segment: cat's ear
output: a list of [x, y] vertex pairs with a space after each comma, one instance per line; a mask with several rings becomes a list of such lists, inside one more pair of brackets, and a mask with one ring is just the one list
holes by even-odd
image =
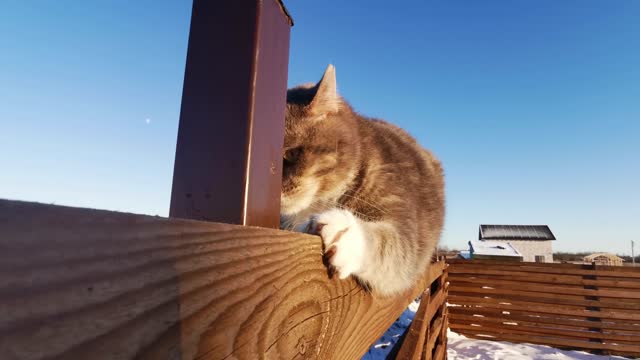
[[317, 89], [316, 93], [310, 105], [310, 108], [312, 112], [319, 115], [338, 112], [341, 104], [341, 100], [337, 93], [336, 78], [334, 66], [330, 64], [326, 69], [321, 81], [316, 85]]

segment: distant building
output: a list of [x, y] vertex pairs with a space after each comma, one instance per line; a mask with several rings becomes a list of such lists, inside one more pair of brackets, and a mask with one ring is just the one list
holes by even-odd
[[522, 257], [522, 261], [529, 262], [553, 262], [552, 241], [557, 240], [547, 225], [480, 225], [478, 239], [482, 241], [491, 241], [505, 244], [505, 247], [509, 246], [514, 248]]
[[624, 260], [616, 255], [608, 253], [594, 253], [583, 258], [584, 263], [590, 264], [595, 263], [596, 265], [617, 266], [622, 266]]
[[510, 261], [523, 262], [523, 255], [509, 243], [501, 241], [479, 240], [469, 241], [469, 251], [460, 254], [462, 258], [478, 260], [491, 260]]

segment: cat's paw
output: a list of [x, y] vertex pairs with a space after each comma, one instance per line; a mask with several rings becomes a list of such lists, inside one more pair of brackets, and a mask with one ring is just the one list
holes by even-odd
[[325, 260], [329, 266], [338, 272], [339, 278], [344, 279], [350, 275], [357, 273], [362, 269], [365, 258], [366, 244], [362, 228], [353, 214], [347, 210], [339, 209], [333, 209], [311, 217], [307, 227], [306, 232], [321, 236], [324, 246], [324, 254]]

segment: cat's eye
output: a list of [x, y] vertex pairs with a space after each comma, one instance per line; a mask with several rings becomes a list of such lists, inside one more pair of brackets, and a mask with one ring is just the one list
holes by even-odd
[[299, 159], [301, 155], [303, 150], [302, 147], [295, 147], [297, 148], [292, 148], [285, 151], [284, 153], [283, 160], [285, 165], [292, 165], [296, 163]]

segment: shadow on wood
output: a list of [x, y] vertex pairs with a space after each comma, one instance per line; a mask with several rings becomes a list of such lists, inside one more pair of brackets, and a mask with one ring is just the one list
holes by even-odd
[[258, 228], [0, 200], [0, 351], [3, 359], [98, 359], [163, 358], [180, 359], [329, 358], [358, 359], [424, 288], [424, 282], [397, 298], [381, 299], [366, 293], [353, 281], [329, 280], [321, 259], [321, 240], [315, 236]]

